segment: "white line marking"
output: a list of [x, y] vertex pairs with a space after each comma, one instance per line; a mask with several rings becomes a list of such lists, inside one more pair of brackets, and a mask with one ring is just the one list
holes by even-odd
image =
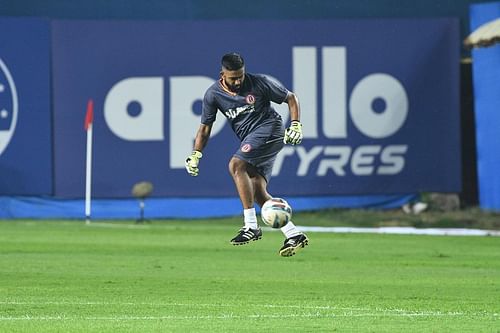
[[89, 223], [84, 226], [93, 227], [116, 228], [135, 229], [148, 229], [151, 227], [148, 225], [136, 225], [132, 224], [114, 223], [107, 223], [95, 222], [91, 222]]
[[[192, 307], [209, 308], [232, 307], [242, 305], [240, 304], [223, 304], [185, 303], [141, 302], [99, 302], [93, 301], [89, 302], [85, 301], [46, 301], [42, 302], [28, 301], [0, 301], [0, 305], [50, 305], [65, 306], [69, 305], [108, 306], [112, 305], [125, 306], [142, 306], [165, 307]], [[319, 310], [337, 310], [360, 311], [369, 311], [374, 310], [369, 308], [339, 307], [327, 305], [315, 306], [308, 305], [266, 304], [247, 304], [251, 307], [272, 308], [306, 309]], [[396, 309], [391, 310], [387, 309], [383, 309], [383, 311], [404, 311], [406, 310]], [[382, 311], [382, 309], [374, 309], [377, 311]]]
[[[365, 233], [388, 234], [398, 234], [421, 235], [457, 236], [500, 236], [500, 230], [486, 230], [476, 229], [454, 228], [428, 228], [400, 227], [361, 228], [349, 227], [329, 227], [307, 226], [297, 226], [298, 229], [305, 232], [315, 232], [338, 233]], [[278, 229], [264, 228], [267, 230], [276, 230]]]
[[[500, 237], [500, 230], [471, 229], [465, 228], [426, 228], [404, 227], [378, 227], [380, 228], [335, 227], [307, 226], [301, 226], [297, 225], [298, 229], [305, 232], [332, 233], [363, 233], [386, 234], [419, 235], [452, 236], [487, 236]], [[136, 229], [148, 229], [152, 227], [149, 225], [143, 225], [108, 222], [91, 222], [90, 224], [86, 224], [86, 226], [94, 227], [113, 228]], [[261, 228], [267, 231], [277, 231], [280, 230], [268, 227], [263, 227]], [[40, 225], [36, 222], [24, 222], [25, 225]], [[75, 225], [75, 222], [60, 222], [60, 224]], [[157, 224], [157, 226], [162, 226], [165, 224]]]
[[[185, 316], [167, 315], [152, 316], [128, 315], [119, 314], [114, 316], [68, 316], [64, 315], [46, 316], [35, 316], [31, 315], [15, 316], [0, 316], [0, 321], [16, 321], [27, 320], [50, 321], [75, 320], [96, 320], [107, 321], [130, 320], [163, 320], [167, 319], [178, 320], [234, 319], [277, 318], [322, 318], [345, 317], [462, 317], [466, 316], [479, 317], [496, 317], [500, 316], [498, 313], [481, 312], [439, 311], [428, 311], [378, 308], [342, 307], [326, 305], [321, 306], [266, 304], [249, 304], [253, 308], [274, 308], [312, 310], [315, 312], [272, 314], [260, 314], [236, 315], [232, 313], [225, 313], [214, 315]], [[238, 306], [242, 304], [200, 304], [178, 303], [154, 303], [112, 302], [39, 302], [7, 301], [1, 301], [0, 305], [46, 305], [69, 306], [73, 305], [80, 306], [84, 305], [91, 306], [108, 306], [112, 305], [129, 306], [151, 306], [159, 308], [164, 307], [181, 307], [204, 308], [218, 309]]]
[[[169, 315], [161, 316], [140, 316], [128, 315], [106, 316], [36, 316], [28, 315], [15, 317], [13, 316], [6, 316], [0, 317], [0, 321], [19, 321], [23, 320], [46, 321], [79, 320], [110, 321], [120, 321], [127, 320], [131, 321], [142, 320], [196, 320], [219, 319], [254, 319], [258, 318], [269, 319], [300, 318], [321, 318], [350, 317], [453, 317], [464, 316], [464, 313], [454, 312], [447, 312], [443, 313], [437, 312], [388, 313], [319, 313], [288, 314], [276, 314], [272, 315], [266, 314], [236, 315], [231, 313], [216, 315], [182, 316]], [[486, 314], [482, 313], [478, 314], [474, 313], [469, 316], [499, 316], [496, 314]]]

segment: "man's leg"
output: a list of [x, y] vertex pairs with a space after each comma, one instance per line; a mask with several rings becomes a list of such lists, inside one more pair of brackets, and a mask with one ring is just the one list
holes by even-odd
[[230, 242], [234, 245], [240, 245], [249, 243], [252, 240], [259, 240], [262, 236], [262, 230], [258, 227], [256, 214], [254, 206], [254, 189], [252, 181], [249, 174], [249, 168], [254, 168], [250, 164], [236, 157], [233, 156], [229, 164], [229, 170], [238, 192], [244, 211], [244, 227], [240, 229], [238, 233]]
[[[289, 257], [294, 255], [308, 244], [308, 240], [307, 236], [297, 229], [293, 222], [289, 221], [281, 230], [286, 238], [283, 246], [279, 249], [279, 254], [284, 257]], [[270, 194], [267, 191], [267, 183], [263, 176], [261, 175], [253, 167], [249, 169], [249, 175], [252, 181], [255, 194], [255, 200], [261, 207], [268, 200], [272, 198]]]
[[245, 161], [233, 156], [229, 163], [229, 170], [234, 182], [236, 187], [242, 204], [244, 209], [254, 208], [254, 192], [253, 183], [251, 179], [248, 171], [251, 166]]

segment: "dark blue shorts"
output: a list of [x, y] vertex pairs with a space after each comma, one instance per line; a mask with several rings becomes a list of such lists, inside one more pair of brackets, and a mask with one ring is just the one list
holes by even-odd
[[274, 121], [271, 123], [265, 124], [259, 127], [253, 132], [247, 135], [241, 143], [239, 148], [234, 155], [240, 159], [254, 166], [261, 175], [269, 182], [271, 176], [272, 170], [277, 154], [280, 152], [284, 145], [283, 141], [284, 131], [282, 123], [279, 121]]

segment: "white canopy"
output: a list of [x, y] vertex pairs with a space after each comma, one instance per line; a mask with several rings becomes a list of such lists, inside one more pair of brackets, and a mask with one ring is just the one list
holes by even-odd
[[467, 37], [464, 41], [464, 45], [469, 48], [478, 47], [486, 47], [494, 45], [496, 43], [500, 42], [500, 17], [484, 24], [480, 26]]

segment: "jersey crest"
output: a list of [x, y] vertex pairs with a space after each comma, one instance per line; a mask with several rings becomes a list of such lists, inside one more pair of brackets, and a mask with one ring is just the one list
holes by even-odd
[[248, 95], [247, 95], [245, 99], [246, 101], [246, 103], [251, 104], [253, 105], [253, 103], [254, 105], [256, 100], [254, 95], [250, 94]]
[[247, 144], [243, 144], [240, 149], [241, 149], [242, 152], [247, 153], [251, 151], [252, 150], [252, 146], [250, 144], [246, 143]]

